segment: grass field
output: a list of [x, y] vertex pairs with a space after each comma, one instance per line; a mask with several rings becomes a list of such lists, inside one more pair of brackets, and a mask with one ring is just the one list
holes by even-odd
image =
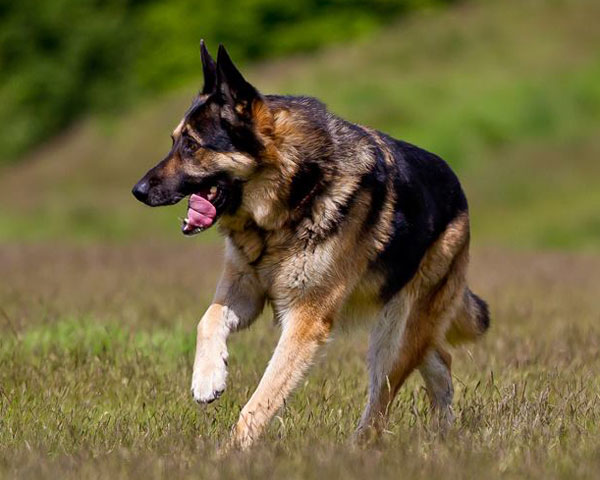
[[280, 331], [266, 312], [253, 328], [231, 338], [229, 388], [220, 400], [204, 408], [193, 404], [189, 391], [196, 322], [210, 301], [221, 263], [221, 243], [214, 230], [192, 240], [182, 238], [177, 227], [185, 206], [154, 210], [141, 207], [129, 194], [132, 184], [169, 146], [168, 134], [189, 101], [193, 88], [145, 106], [118, 120], [92, 119], [13, 167], [0, 171], [0, 478], [403, 478], [597, 478], [600, 467], [600, 152], [600, 29], [593, 28], [600, 14], [598, 1], [552, 1], [462, 3], [448, 10], [416, 16], [360, 43], [328, 50], [316, 55], [254, 66], [247, 76], [266, 92], [309, 93], [323, 98], [335, 112], [442, 153], [459, 173], [470, 200], [473, 226], [473, 251], [470, 285], [491, 304], [492, 328], [480, 343], [454, 351], [456, 424], [443, 439], [430, 429], [427, 403], [421, 379], [415, 374], [399, 394], [383, 442], [361, 451], [348, 442], [366, 399], [367, 380], [365, 366], [368, 326], [343, 327], [253, 452], [219, 459], [215, 453], [262, 374]]
[[[192, 402], [189, 390], [196, 318], [208, 301], [220, 256], [218, 248], [179, 247], [174, 253], [171, 246], [68, 248], [47, 245], [3, 248], [1, 262], [0, 310], [3, 339], [0, 348], [0, 476], [79, 478], [111, 477], [288, 478], [434, 478], [512, 477], [541, 478], [596, 477], [600, 462], [600, 367], [599, 286], [600, 260], [593, 255], [512, 253], [494, 249], [475, 252], [470, 283], [492, 304], [493, 326], [481, 344], [456, 351], [454, 359], [456, 425], [443, 440], [429, 429], [427, 403], [421, 380], [415, 375], [399, 393], [382, 445], [355, 452], [348, 441], [365, 402], [367, 329], [338, 330], [332, 343], [253, 453], [217, 460], [214, 447], [225, 438], [240, 409], [258, 381], [273, 348], [279, 330], [266, 315], [250, 330], [233, 336], [228, 391], [218, 402], [202, 408]], [[203, 274], [187, 269], [191, 257], [215, 259]]]

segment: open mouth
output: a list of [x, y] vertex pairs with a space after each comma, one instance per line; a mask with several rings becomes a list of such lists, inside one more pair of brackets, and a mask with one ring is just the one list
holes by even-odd
[[215, 223], [218, 216], [218, 206], [221, 204], [224, 197], [223, 189], [216, 185], [211, 186], [190, 195], [188, 203], [187, 215], [182, 224], [182, 232], [186, 235], [193, 235], [201, 232], [209, 228]]

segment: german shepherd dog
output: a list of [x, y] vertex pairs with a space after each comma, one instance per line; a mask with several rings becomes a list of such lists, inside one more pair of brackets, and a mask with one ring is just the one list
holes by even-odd
[[205, 84], [172, 134], [172, 150], [134, 186], [133, 195], [148, 206], [172, 205], [189, 196], [188, 210], [181, 231], [190, 236], [217, 224], [226, 239], [224, 269], [213, 300], [198, 325], [191, 391], [197, 403], [211, 403], [225, 391], [228, 355], [226, 341], [230, 333], [250, 326], [268, 301], [283, 331], [271, 360], [254, 394], [243, 408], [228, 445], [245, 449], [256, 440], [311, 364], [320, 346], [326, 342], [335, 324], [354, 316], [368, 317], [373, 323], [368, 356], [370, 382], [368, 401], [355, 435], [358, 441], [371, 438], [383, 429], [389, 406], [403, 382], [416, 367], [421, 373], [437, 419], [451, 422], [453, 389], [447, 345], [478, 338], [489, 326], [488, 306], [467, 287], [466, 274], [469, 256], [469, 220], [467, 202], [458, 179], [447, 164], [436, 155], [372, 129], [340, 119], [314, 98], [260, 94], [240, 73], [221, 44], [216, 63], [201, 42], [201, 54]]

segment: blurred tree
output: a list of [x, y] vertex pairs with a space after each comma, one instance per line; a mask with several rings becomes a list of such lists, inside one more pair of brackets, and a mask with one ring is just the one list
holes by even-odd
[[236, 60], [254, 59], [316, 49], [322, 45], [359, 36], [369, 32], [398, 15], [419, 8], [452, 0], [297, 0], [286, 2], [273, 0], [0, 0], [0, 121], [4, 127], [0, 130], [0, 164], [15, 158], [22, 152], [55, 134], [86, 112], [116, 110], [144, 95], [172, 88], [198, 76], [198, 42], [202, 36], [214, 51], [218, 43], [225, 43]]

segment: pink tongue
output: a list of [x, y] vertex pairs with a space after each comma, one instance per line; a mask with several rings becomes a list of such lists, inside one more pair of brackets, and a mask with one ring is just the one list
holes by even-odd
[[206, 228], [211, 226], [216, 216], [216, 208], [205, 198], [199, 195], [194, 194], [190, 196], [186, 221], [183, 228], [184, 232], [192, 231], [196, 228]]

